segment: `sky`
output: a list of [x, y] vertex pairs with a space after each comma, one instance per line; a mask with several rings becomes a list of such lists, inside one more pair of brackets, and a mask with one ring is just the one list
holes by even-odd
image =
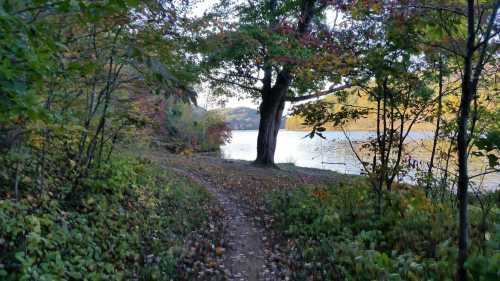
[[211, 98], [208, 91], [198, 91], [198, 106], [202, 107], [208, 110], [220, 108], [226, 108], [247, 107], [257, 109], [258, 105], [259, 105], [258, 101], [255, 101], [251, 99], [245, 98], [241, 98], [231, 97], [225, 98], [223, 107], [220, 103], [218, 103]]

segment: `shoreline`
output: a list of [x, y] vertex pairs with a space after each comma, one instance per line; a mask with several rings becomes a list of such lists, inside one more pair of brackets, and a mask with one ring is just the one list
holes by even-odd
[[[376, 132], [376, 129], [349, 129], [351, 130], [346, 130], [346, 132]], [[310, 132], [310, 130], [306, 129], [279, 129], [279, 131], [299, 132]], [[433, 131], [431, 130], [417, 129], [412, 129], [411, 132], [426, 132], [433, 133]], [[257, 128], [255, 129], [231, 129], [231, 131], [258, 131], [259, 129]], [[342, 132], [342, 130], [326, 130], [322, 132]]]

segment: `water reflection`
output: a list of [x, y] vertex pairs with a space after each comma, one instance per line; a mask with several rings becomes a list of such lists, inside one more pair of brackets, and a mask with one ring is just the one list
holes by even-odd
[[[361, 166], [352, 151], [343, 133], [335, 131], [324, 132], [325, 140], [318, 137], [311, 139], [306, 136], [308, 132], [298, 131], [279, 130], [275, 159], [276, 163], [292, 163], [298, 166], [315, 168], [326, 169], [349, 174], [361, 174]], [[256, 154], [257, 130], [248, 130], [240, 131], [236, 130], [232, 132], [233, 137], [231, 143], [225, 145], [221, 148], [224, 157], [228, 159], [255, 160]], [[411, 132], [407, 139], [407, 143], [416, 143], [427, 140], [432, 138], [432, 132]], [[374, 132], [362, 131], [348, 132], [351, 142], [358, 142], [365, 141], [370, 137], [374, 137]], [[489, 188], [497, 189], [500, 178], [499, 174], [492, 174], [485, 179], [484, 183]], [[419, 158], [424, 159], [428, 158], [426, 151], [418, 151], [414, 150], [411, 155], [418, 155]]]

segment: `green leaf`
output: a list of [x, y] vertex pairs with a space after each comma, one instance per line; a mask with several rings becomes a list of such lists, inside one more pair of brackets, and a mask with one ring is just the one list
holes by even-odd
[[497, 167], [495, 166], [499, 165], [498, 159], [499, 160], [498, 156], [497, 156], [494, 154], [489, 154], [487, 155], [489, 166], [492, 168]]

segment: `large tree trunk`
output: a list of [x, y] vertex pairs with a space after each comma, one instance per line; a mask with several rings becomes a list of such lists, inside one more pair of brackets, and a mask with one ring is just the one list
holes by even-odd
[[280, 125], [285, 102], [283, 95], [270, 95], [264, 96], [263, 100], [260, 106], [260, 119], [257, 146], [257, 157], [255, 163], [259, 165], [270, 166], [274, 166], [274, 156], [276, 147], [277, 137]]
[[[259, 130], [257, 144], [257, 157], [255, 163], [259, 165], [270, 166], [274, 166], [274, 157], [276, 146], [277, 138], [287, 93], [292, 80], [292, 71], [295, 66], [292, 64], [285, 65], [277, 74], [274, 86], [272, 85], [273, 69], [270, 57], [266, 56], [264, 60], [264, 76], [262, 80], [263, 86], [261, 91], [262, 97], [262, 102], [260, 106], [260, 117]], [[314, 8], [318, 0], [305, 0], [301, 2], [301, 10], [297, 28], [297, 39], [310, 32], [311, 24], [315, 12], [321, 12], [323, 8]], [[270, 31], [278, 25], [277, 8], [277, 0], [269, 0], [269, 10], [271, 15], [276, 15], [271, 18], [269, 24]]]

